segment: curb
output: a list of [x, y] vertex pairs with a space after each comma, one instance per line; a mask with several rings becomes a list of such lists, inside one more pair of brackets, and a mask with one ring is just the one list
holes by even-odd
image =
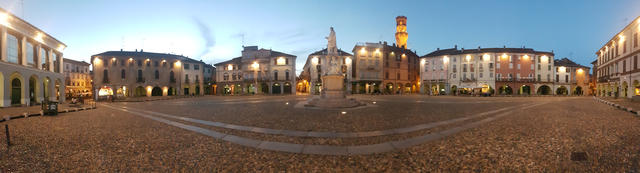
[[603, 103], [618, 109], [623, 111], [628, 112], [637, 116], [640, 116], [640, 111], [636, 111], [631, 108], [627, 107], [624, 107], [616, 103], [611, 102], [594, 96], [594, 100], [599, 101], [597, 102]]
[[[26, 113], [27, 112], [17, 115], [4, 115], [0, 121], [1, 122], [6, 122], [10, 120], [15, 119], [26, 118], [36, 116], [44, 116], [43, 112], [41, 111], [37, 112], [39, 113], [30, 113], [32, 114]], [[77, 112], [81, 111], [86, 110], [96, 109], [98, 107], [81, 107], [83, 108], [66, 109], [62, 110], [58, 110], [59, 115], [61, 113]]]

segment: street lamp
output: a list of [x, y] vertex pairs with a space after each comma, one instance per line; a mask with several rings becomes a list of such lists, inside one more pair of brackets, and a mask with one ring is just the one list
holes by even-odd
[[251, 65], [254, 70], [254, 79], [255, 83], [253, 88], [254, 90], [254, 94], [257, 93], [257, 72], [259, 68], [259, 63], [258, 65], [257, 61], [254, 61], [252, 65]]

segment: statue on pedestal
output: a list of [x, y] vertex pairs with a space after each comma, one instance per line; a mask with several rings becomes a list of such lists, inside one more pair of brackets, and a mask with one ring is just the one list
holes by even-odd
[[327, 54], [326, 58], [327, 66], [325, 69], [326, 72], [325, 75], [340, 75], [341, 71], [341, 63], [342, 61], [336, 56], [338, 56], [335, 32], [332, 26], [330, 29], [330, 33], [328, 37], [324, 37], [328, 40], [327, 49]]

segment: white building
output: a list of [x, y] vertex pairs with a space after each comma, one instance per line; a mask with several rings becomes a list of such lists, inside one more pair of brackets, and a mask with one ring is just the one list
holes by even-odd
[[[304, 79], [302, 87], [306, 87], [310, 94], [320, 94], [322, 86], [322, 81], [321, 77], [322, 75], [322, 71], [321, 64], [326, 63], [327, 49], [325, 49], [315, 52], [309, 55], [305, 64], [303, 68], [304, 73], [308, 73], [308, 79]], [[343, 67], [342, 68], [342, 72], [345, 78], [344, 84], [346, 88], [346, 93], [351, 93], [352, 69], [351, 63], [353, 55], [350, 54], [339, 49], [338, 52], [338, 58], [342, 60]]]
[[62, 52], [66, 45], [45, 32], [14, 15], [9, 13], [3, 9], [0, 9], [0, 107], [31, 105], [38, 104], [45, 100], [57, 101], [64, 102], [65, 88], [65, 82], [62, 69], [63, 63], [63, 56]]
[[596, 70], [597, 79], [596, 90], [596, 95], [600, 96], [619, 97], [624, 97], [629, 98], [640, 95], [640, 71], [638, 57], [640, 50], [638, 34], [640, 31], [640, 18], [637, 18], [615, 35], [596, 52], [597, 57], [598, 55]]
[[215, 64], [216, 72], [217, 94], [228, 95], [257, 94], [295, 94], [296, 90], [294, 85], [296, 80], [295, 73], [295, 66], [296, 56], [268, 49], [258, 49], [258, 46], [245, 46], [242, 52], [242, 56], [226, 61]]

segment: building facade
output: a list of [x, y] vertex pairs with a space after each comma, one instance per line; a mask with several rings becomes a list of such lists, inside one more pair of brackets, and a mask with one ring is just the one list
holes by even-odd
[[[301, 87], [305, 88], [305, 90], [300, 90], [304, 92], [308, 90], [310, 94], [320, 94], [322, 87], [322, 63], [327, 63], [327, 48], [315, 52], [309, 55], [303, 67], [303, 71], [300, 76], [302, 81], [298, 81]], [[342, 73], [344, 76], [344, 82], [345, 88], [347, 93], [351, 93], [351, 89], [352, 89], [350, 84], [352, 80], [352, 68], [351, 64], [353, 55], [338, 49], [338, 57], [342, 62]]]
[[216, 93], [216, 89], [217, 85], [215, 84], [216, 70], [214, 66], [209, 64], [205, 64], [204, 67], [203, 71], [204, 81], [204, 94], [207, 95], [215, 95]]
[[201, 61], [194, 60], [190, 58], [179, 55], [146, 52], [140, 51], [124, 51], [110, 51], [97, 54], [92, 56], [94, 91], [101, 98], [113, 97], [117, 98], [132, 97], [168, 96], [181, 95], [202, 95], [204, 92], [203, 81], [203, 71], [205, 64]]
[[597, 58], [596, 71], [597, 83], [596, 96], [617, 97], [622, 97], [629, 98], [640, 95], [640, 68], [638, 68], [638, 58], [640, 51], [638, 34], [640, 31], [640, 18], [636, 18], [621, 31], [615, 35], [596, 52]]
[[419, 78], [419, 73], [418, 56], [415, 51], [399, 47], [395, 44], [389, 45], [384, 41], [379, 43], [359, 43], [355, 45], [353, 49], [354, 57], [352, 64], [352, 93], [378, 93], [397, 94], [414, 93], [418, 92], [420, 87]]
[[556, 73], [554, 86], [555, 88], [554, 90], [556, 95], [588, 95], [589, 85], [589, 74], [590, 68], [585, 66], [580, 65], [572, 61], [567, 58], [564, 58], [559, 60], [555, 60], [555, 67]]
[[92, 83], [89, 68], [90, 64], [84, 61], [78, 61], [64, 58], [63, 69], [64, 74], [65, 78], [65, 92], [67, 98], [72, 97], [79, 97], [92, 96]]
[[459, 49], [456, 47], [449, 49], [439, 49], [421, 57], [421, 66], [420, 71], [423, 88], [421, 88], [422, 93], [434, 95], [441, 94], [497, 94], [508, 95], [515, 94], [524, 95], [539, 94], [541, 95], [552, 94], [553, 82], [553, 72], [552, 68], [553, 64], [553, 53], [537, 51], [527, 48], [487, 48], [467, 49]]
[[216, 70], [217, 95], [234, 95], [257, 94], [295, 94], [296, 90], [296, 85], [295, 66], [296, 56], [268, 49], [258, 49], [258, 46], [247, 46], [243, 48], [242, 56], [226, 61], [215, 64]]
[[0, 9], [0, 107], [19, 106], [26, 106], [39, 104], [46, 100], [63, 102], [65, 93], [65, 81], [62, 69], [63, 67], [63, 51], [66, 45], [61, 42], [40, 29], [10, 13], [3, 9]]

